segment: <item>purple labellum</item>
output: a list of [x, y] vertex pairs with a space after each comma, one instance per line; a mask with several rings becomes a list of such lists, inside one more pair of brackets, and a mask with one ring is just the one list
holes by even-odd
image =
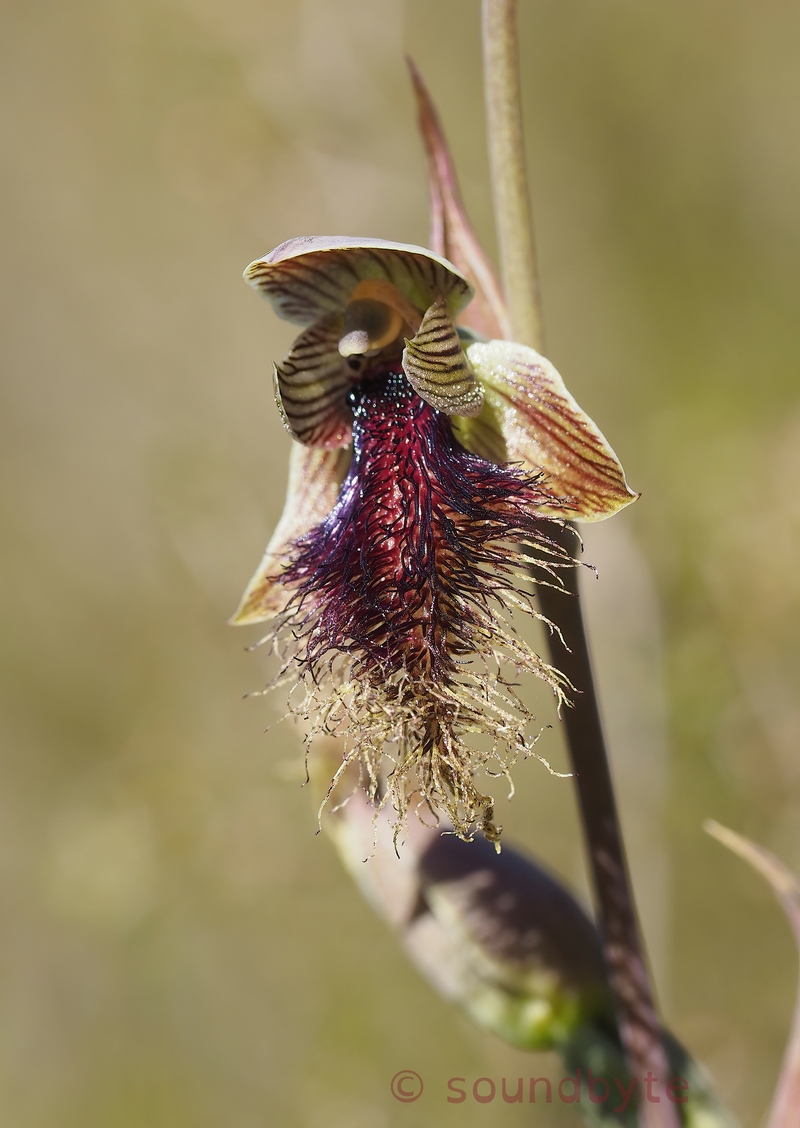
[[[559, 678], [515, 635], [503, 613], [514, 607], [531, 612], [528, 598], [517, 590], [521, 565], [520, 544], [539, 545], [558, 560], [558, 551], [543, 535], [545, 523], [537, 510], [554, 502], [538, 475], [508, 464], [494, 464], [468, 452], [454, 437], [448, 417], [421, 400], [396, 362], [372, 374], [350, 394], [353, 413], [353, 460], [332, 513], [293, 546], [280, 581], [292, 595], [276, 630], [295, 639], [292, 661], [298, 663], [311, 693], [328, 682], [323, 722], [326, 732], [347, 724], [354, 757], [364, 758], [375, 793], [378, 765], [387, 741], [398, 749], [388, 787], [401, 817], [415, 796], [432, 806], [443, 806], [459, 833], [469, 836], [476, 826], [495, 839], [491, 800], [476, 789], [473, 779], [477, 753], [463, 742], [467, 733], [489, 733], [494, 746], [482, 759], [497, 758], [500, 773], [517, 754], [528, 750], [523, 729], [530, 717], [501, 674], [501, 662], [532, 670], [560, 690]], [[330, 696], [330, 680], [340, 691]]]

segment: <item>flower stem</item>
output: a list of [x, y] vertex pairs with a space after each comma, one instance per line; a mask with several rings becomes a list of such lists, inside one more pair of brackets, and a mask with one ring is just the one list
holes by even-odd
[[531, 209], [524, 154], [515, 5], [514, 0], [483, 0], [483, 28], [484, 78], [492, 188], [506, 300], [513, 329], [513, 339], [541, 351], [543, 344], [543, 328]]
[[[567, 676], [577, 691], [573, 706], [565, 711], [565, 727], [587, 846], [607, 970], [616, 1001], [620, 1033], [632, 1074], [641, 1080], [649, 1075], [658, 1080], [640, 1091], [640, 1121], [647, 1128], [679, 1128], [678, 1112], [664, 1092], [669, 1068], [661, 1024], [656, 1010], [634, 903], [592, 671], [578, 589], [577, 570], [568, 570], [563, 592], [541, 584], [537, 590], [544, 615], [560, 628], [564, 644], [554, 632], [549, 641], [553, 663]], [[541, 351], [543, 336], [531, 210], [527, 183], [522, 126], [515, 0], [483, 0], [484, 68], [491, 172], [503, 278], [514, 339]], [[574, 545], [572, 530], [554, 527], [553, 534], [564, 538]]]
[[[559, 627], [564, 643], [554, 633], [550, 639], [551, 660], [577, 689], [573, 705], [564, 711], [564, 723], [589, 858], [607, 971], [616, 1001], [620, 1033], [631, 1073], [641, 1079], [650, 1074], [661, 1080], [661, 1103], [641, 1102], [640, 1117], [646, 1128], [663, 1128], [678, 1124], [675, 1107], [665, 1100], [664, 1086], [670, 1077], [661, 1024], [655, 1005], [634, 903], [608, 757], [603, 734], [578, 589], [577, 570], [569, 569], [564, 574], [564, 591], [540, 584], [537, 595], [544, 615]], [[565, 549], [576, 543], [572, 531], [559, 529]]]

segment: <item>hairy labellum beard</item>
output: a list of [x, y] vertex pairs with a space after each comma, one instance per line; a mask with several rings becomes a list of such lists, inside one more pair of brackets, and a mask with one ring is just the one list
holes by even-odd
[[[410, 386], [398, 365], [363, 380], [353, 393], [353, 462], [329, 517], [294, 544], [280, 579], [291, 595], [272, 636], [288, 645], [283, 673], [299, 668], [306, 699], [293, 710], [311, 722], [311, 736], [322, 732], [345, 736], [345, 759], [330, 789], [350, 762], [362, 763], [362, 780], [374, 799], [391, 799], [398, 813], [398, 831], [411, 802], [445, 813], [460, 837], [469, 838], [477, 828], [496, 842], [500, 833], [493, 821], [493, 800], [476, 787], [475, 771], [494, 762], [493, 774], [505, 774], [519, 754], [531, 751], [525, 728], [533, 719], [502, 670], [527, 670], [544, 679], [562, 700], [565, 680], [514, 633], [507, 616], [516, 608], [535, 616], [530, 595], [517, 589], [529, 562], [519, 546], [533, 547], [557, 568], [571, 559], [545, 535], [546, 522], [536, 509], [553, 500], [538, 475], [486, 461], [466, 451], [454, 437], [448, 418], [424, 402]], [[378, 773], [384, 754], [395, 764], [383, 783]], [[471, 746], [469, 737], [483, 733], [482, 750]]]

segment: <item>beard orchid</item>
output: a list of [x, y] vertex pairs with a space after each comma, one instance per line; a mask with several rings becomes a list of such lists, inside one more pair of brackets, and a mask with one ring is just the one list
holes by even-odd
[[290, 710], [307, 721], [309, 738], [321, 733], [344, 737], [343, 760], [330, 789], [351, 764], [361, 765], [361, 781], [375, 802], [392, 801], [400, 828], [410, 805], [446, 815], [459, 837], [470, 838], [478, 829], [497, 843], [493, 799], [478, 787], [477, 773], [506, 774], [517, 757], [531, 752], [531, 713], [515, 692], [513, 681], [521, 671], [541, 677], [563, 701], [570, 687], [514, 630], [514, 613], [535, 615], [527, 556], [532, 551], [552, 583], [571, 559], [547, 531], [554, 521], [604, 519], [634, 499], [618, 460], [599, 430], [571, 397], [553, 365], [530, 348], [502, 340], [479, 340], [455, 324], [474, 291], [452, 263], [420, 247], [367, 239], [310, 237], [291, 240], [249, 266], [244, 277], [269, 299], [277, 313], [303, 329], [274, 375], [277, 405], [293, 443], [285, 511], [232, 621], [241, 624], [270, 621], [268, 638], [282, 657], [282, 676], [291, 680]]

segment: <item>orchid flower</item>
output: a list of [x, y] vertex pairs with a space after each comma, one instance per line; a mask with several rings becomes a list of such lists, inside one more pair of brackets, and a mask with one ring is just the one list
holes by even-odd
[[373, 802], [393, 802], [399, 829], [411, 804], [445, 816], [459, 836], [468, 839], [479, 829], [497, 843], [493, 800], [475, 782], [478, 771], [505, 776], [517, 757], [531, 752], [530, 712], [514, 692], [513, 681], [524, 670], [543, 679], [563, 702], [570, 686], [514, 631], [513, 613], [535, 615], [526, 550], [535, 552], [550, 583], [571, 559], [546, 532], [551, 521], [604, 519], [633, 500], [620, 463], [602, 434], [569, 394], [555, 368], [533, 349], [506, 341], [479, 339], [455, 324], [473, 294], [471, 285], [449, 261], [421, 247], [360, 238], [310, 237], [290, 240], [248, 266], [244, 277], [271, 302], [278, 315], [301, 326], [300, 336], [274, 372], [276, 402], [293, 444], [286, 509], [233, 619], [239, 625], [270, 620], [268, 636], [283, 658], [282, 675], [294, 681], [289, 708], [308, 722], [309, 739], [321, 732], [345, 737], [343, 761], [330, 786], [356, 761]]

